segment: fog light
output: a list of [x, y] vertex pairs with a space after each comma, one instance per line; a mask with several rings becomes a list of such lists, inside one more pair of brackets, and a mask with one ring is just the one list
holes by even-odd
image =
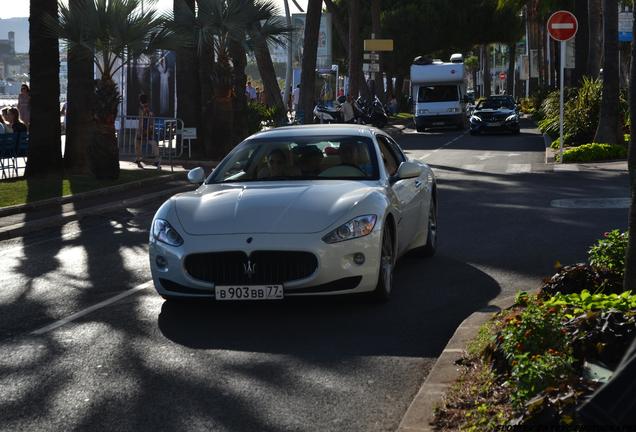
[[158, 255], [156, 258], [156, 264], [158, 268], [163, 269], [167, 268], [168, 263], [165, 257]]
[[358, 265], [360, 265], [364, 264], [365, 260], [365, 258], [364, 254], [360, 253], [356, 253], [353, 257], [354, 262]]

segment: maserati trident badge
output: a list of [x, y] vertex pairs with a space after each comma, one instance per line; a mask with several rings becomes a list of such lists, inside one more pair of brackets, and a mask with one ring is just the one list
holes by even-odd
[[251, 260], [248, 259], [247, 263], [243, 264], [244, 270], [245, 275], [249, 278], [251, 278], [255, 273], [256, 263], [252, 263]]

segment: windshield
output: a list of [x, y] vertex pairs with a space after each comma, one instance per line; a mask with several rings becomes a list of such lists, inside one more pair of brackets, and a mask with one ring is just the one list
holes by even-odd
[[247, 140], [230, 153], [208, 179], [207, 184], [232, 182], [329, 179], [374, 180], [379, 178], [378, 164], [373, 142], [369, 137], [349, 136], [316, 136], [312, 137], [291, 137]]
[[456, 85], [434, 85], [432, 86], [423, 86], [419, 88], [418, 95], [418, 103], [429, 102], [440, 102], [459, 101], [459, 93]]
[[513, 110], [515, 109], [515, 103], [509, 99], [500, 98], [496, 99], [488, 99], [480, 101], [477, 106], [477, 109], [492, 109], [496, 110], [502, 108]]

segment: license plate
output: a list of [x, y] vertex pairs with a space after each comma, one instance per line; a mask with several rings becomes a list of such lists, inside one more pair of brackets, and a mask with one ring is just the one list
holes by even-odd
[[216, 300], [262, 300], [283, 299], [283, 285], [252, 285], [250, 286], [215, 286], [215, 292]]
[[442, 122], [433, 122], [432, 125], [435, 126], [442, 126], [446, 123]]
[[501, 122], [490, 122], [486, 124], [489, 126], [495, 127], [502, 126], [503, 123]]

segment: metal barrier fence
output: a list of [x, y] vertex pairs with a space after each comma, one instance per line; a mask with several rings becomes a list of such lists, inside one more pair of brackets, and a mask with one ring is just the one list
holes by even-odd
[[183, 132], [183, 121], [177, 118], [153, 117], [125, 116], [122, 124], [119, 118], [116, 122], [116, 128], [118, 135], [119, 154], [124, 155], [137, 155], [136, 146], [141, 157], [155, 157], [160, 156], [163, 160], [167, 159], [172, 166], [172, 159], [182, 157], [186, 148], [190, 157], [189, 142], [184, 145]]

